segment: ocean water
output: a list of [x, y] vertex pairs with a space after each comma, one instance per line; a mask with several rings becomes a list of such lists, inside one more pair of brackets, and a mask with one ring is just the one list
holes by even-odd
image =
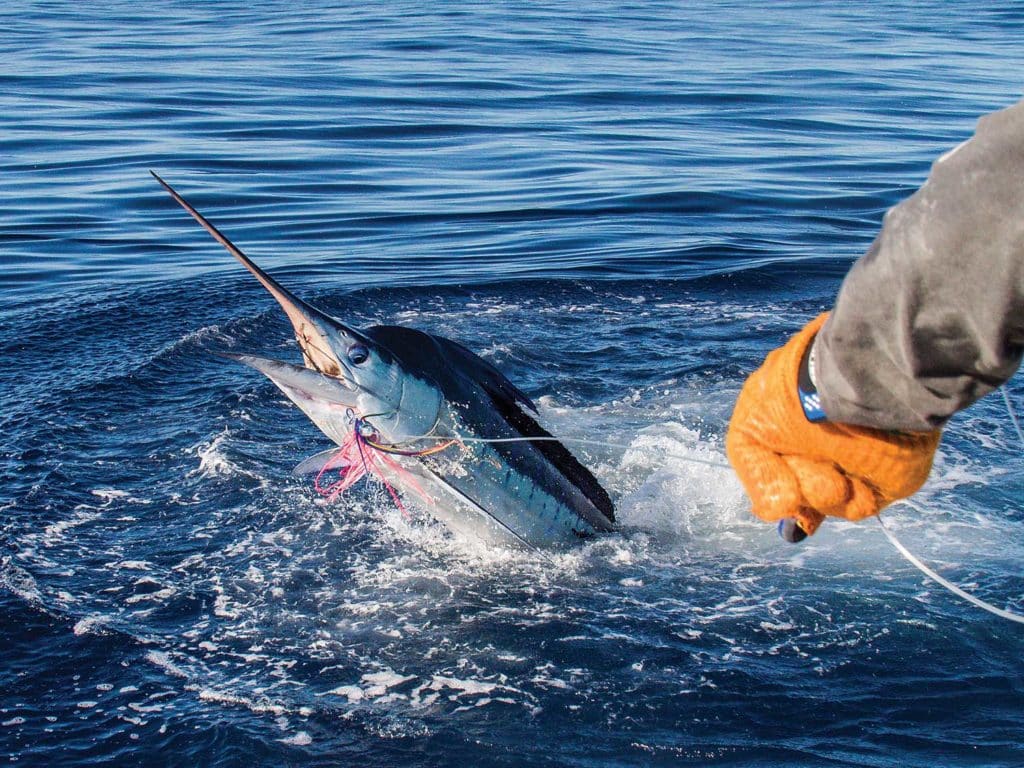
[[[805, 545], [788, 546], [752, 517], [736, 479], [722, 467], [724, 426], [744, 377], [798, 326], [830, 305], [844, 272], [875, 236], [884, 211], [922, 183], [934, 158], [970, 135], [976, 118], [1022, 96], [1021, 10], [1006, 3], [463, 3], [12, 2], [0, 8], [0, 756], [8, 765], [397, 766], [1003, 766], [1024, 764], [1022, 629], [962, 603], [902, 561], [875, 524], [830, 523]], [[483, 355], [540, 403], [542, 422], [562, 437], [614, 442], [623, 447], [573, 447], [615, 498], [623, 530], [558, 554], [488, 551], [402, 514], [370, 483], [327, 505], [290, 468], [327, 442], [265, 379], [214, 354], [244, 350], [298, 359], [287, 322], [270, 297], [160, 190], [147, 170], [162, 173], [248, 253], [300, 295], [354, 324], [399, 323], [451, 336]], [[999, 397], [983, 401], [951, 422], [929, 485], [886, 518], [907, 546], [951, 579], [999, 606], [1024, 612], [1021, 449]], [[1024, 406], [1019, 378], [1009, 395]]]

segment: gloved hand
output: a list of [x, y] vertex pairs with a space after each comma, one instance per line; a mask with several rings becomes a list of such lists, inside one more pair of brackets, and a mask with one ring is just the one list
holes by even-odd
[[942, 430], [927, 432], [892, 432], [831, 422], [810, 422], [801, 407], [797, 389], [798, 372], [804, 353], [827, 318], [827, 312], [814, 320], [782, 347], [770, 353], [760, 368], [750, 376], [739, 395], [726, 438], [727, 455], [753, 502], [753, 513], [769, 523], [793, 518], [805, 534], [813, 534], [827, 514], [856, 521], [878, 513], [886, 505], [915, 493], [927, 479]]

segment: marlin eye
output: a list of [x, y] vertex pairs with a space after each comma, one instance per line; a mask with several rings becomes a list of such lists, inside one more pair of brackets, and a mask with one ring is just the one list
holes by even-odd
[[366, 362], [369, 357], [369, 351], [364, 345], [356, 343], [348, 349], [347, 356], [350, 362], [356, 365], [360, 365]]

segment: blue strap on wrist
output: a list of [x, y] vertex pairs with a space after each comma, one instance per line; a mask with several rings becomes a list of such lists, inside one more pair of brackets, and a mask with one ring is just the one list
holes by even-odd
[[802, 357], [798, 371], [797, 388], [798, 398], [806, 418], [811, 422], [822, 422], [827, 420], [827, 416], [822, 408], [819, 394], [815, 385], [813, 369], [814, 365], [814, 353], [815, 337], [807, 346]]

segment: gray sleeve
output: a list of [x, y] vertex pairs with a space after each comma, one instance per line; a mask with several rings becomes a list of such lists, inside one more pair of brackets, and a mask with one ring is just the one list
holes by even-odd
[[936, 161], [922, 189], [887, 213], [881, 231], [867, 253], [858, 260], [845, 279], [832, 314], [814, 343], [815, 379], [825, 413], [830, 420], [888, 429], [927, 430], [942, 425], [950, 416], [1000, 385], [1018, 369], [1024, 348], [1024, 102], [981, 119], [973, 137]]

